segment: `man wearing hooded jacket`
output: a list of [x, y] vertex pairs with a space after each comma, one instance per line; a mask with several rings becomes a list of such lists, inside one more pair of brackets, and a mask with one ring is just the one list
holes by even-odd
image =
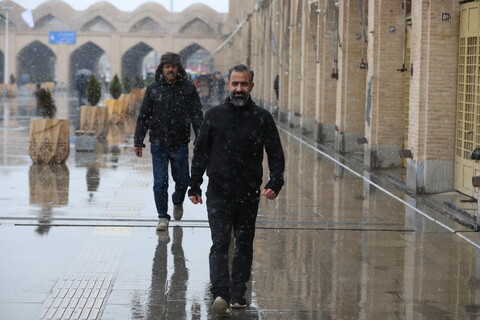
[[172, 177], [175, 182], [175, 190], [172, 196], [172, 201], [174, 205], [173, 215], [176, 220], [180, 220], [183, 214], [183, 203], [188, 185], [189, 177], [188, 154], [188, 144], [190, 140], [190, 127], [192, 126], [196, 137], [203, 118], [202, 107], [195, 87], [192, 82], [188, 81], [185, 70], [177, 53], [167, 52], [160, 57], [160, 64], [155, 73], [155, 81], [147, 87], [143, 101], [138, 116], [134, 139], [134, 147], [137, 157], [142, 157], [142, 150], [145, 146], [143, 141], [148, 131], [153, 166], [154, 182], [153, 190], [159, 221], [156, 230], [161, 231], [167, 230], [171, 216], [167, 213], [168, 207], [168, 164], [170, 161]]
[[[245, 298], [246, 284], [250, 277], [253, 254], [253, 244], [260, 194], [271, 200], [275, 199], [284, 184], [283, 176], [284, 170], [284, 155], [276, 125], [270, 113], [256, 105], [249, 96], [253, 86], [253, 72], [244, 65], [237, 65], [229, 70], [227, 86], [230, 96], [218, 105], [207, 111], [195, 144], [188, 195], [193, 204], [203, 203], [201, 186], [205, 169], [209, 178], [207, 190], [207, 204], [208, 218], [213, 242], [209, 256], [211, 291], [213, 298], [212, 311], [220, 315], [232, 313], [230, 308], [244, 308], [248, 305]], [[262, 192], [260, 190], [263, 174], [262, 165], [265, 150], [267, 155], [270, 177]], [[228, 254], [232, 229], [234, 235], [235, 247], [234, 251], [231, 277], [228, 266]]]

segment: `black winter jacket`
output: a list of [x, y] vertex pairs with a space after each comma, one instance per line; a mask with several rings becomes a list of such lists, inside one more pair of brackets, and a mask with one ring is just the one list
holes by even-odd
[[202, 107], [195, 87], [191, 81], [180, 79], [171, 84], [167, 83], [162, 76], [159, 81], [154, 82], [148, 86], [138, 116], [134, 139], [134, 147], [145, 147], [144, 140], [147, 131], [149, 131], [149, 142], [169, 146], [181, 146], [189, 143], [190, 139], [190, 125], [192, 125], [196, 137], [203, 118]]
[[265, 149], [267, 155], [270, 179], [264, 188], [270, 188], [278, 195], [284, 183], [283, 177], [285, 164], [283, 150], [276, 125], [270, 113], [257, 105], [250, 99], [245, 107], [235, 107], [228, 98], [219, 105], [207, 111], [196, 142], [192, 161], [189, 196], [202, 196], [200, 187], [203, 181], [202, 177], [206, 169], [209, 180], [208, 191], [213, 190], [217, 193], [242, 196], [255, 193], [260, 187], [262, 183], [263, 171], [262, 164]]

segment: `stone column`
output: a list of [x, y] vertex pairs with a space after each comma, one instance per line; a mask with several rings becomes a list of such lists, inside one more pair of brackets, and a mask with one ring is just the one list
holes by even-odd
[[272, 105], [271, 111], [274, 117], [278, 118], [279, 110], [280, 95], [277, 100], [275, 91], [273, 89], [274, 81], [276, 76], [282, 74], [283, 70], [280, 58], [281, 58], [281, 39], [282, 35], [281, 30], [282, 21], [281, 8], [282, 3], [276, 1], [271, 3], [270, 7], [271, 27], [271, 35], [270, 42], [272, 58], [270, 65], [271, 71], [271, 79], [270, 88], [272, 89], [272, 93], [271, 97]]
[[[433, 4], [441, 1], [420, 0], [412, 2], [412, 14], [411, 63], [413, 70], [410, 89], [409, 122], [409, 130], [408, 145], [412, 147], [413, 158], [407, 161], [407, 186], [410, 191], [417, 193], [437, 193], [453, 190], [454, 168], [456, 96], [457, 60], [459, 25], [459, 2], [453, 0], [443, 1], [439, 4]], [[451, 20], [442, 20], [443, 13], [451, 13]]]
[[64, 45], [58, 45], [58, 49], [56, 51], [56, 77], [57, 83], [55, 87], [65, 89], [70, 86], [69, 80], [70, 82], [70, 72], [69, 68], [70, 64], [70, 58], [73, 51], [74, 51], [72, 46]]
[[116, 74], [122, 82], [121, 68], [120, 35], [116, 33], [112, 34], [112, 35], [110, 39], [110, 44], [107, 50], [108, 50], [107, 54], [110, 59], [110, 79], [114, 79], [113, 78], [115, 74]]
[[290, 92], [289, 87], [289, 65], [290, 63], [288, 45], [291, 31], [289, 27], [290, 21], [290, 14], [291, 2], [289, 1], [285, 3], [281, 1], [280, 15], [283, 15], [280, 21], [279, 32], [278, 36], [279, 40], [279, 52], [280, 70], [279, 75], [280, 79], [279, 84], [280, 84], [279, 93], [279, 104], [280, 108], [279, 113], [279, 121], [284, 122], [288, 121], [289, 96]]
[[333, 41], [336, 35], [335, 28], [335, 20], [334, 7], [327, 0], [318, 2], [318, 11], [317, 38], [318, 56], [316, 86], [316, 112], [315, 117], [318, 124], [316, 136], [318, 141], [323, 142], [334, 142], [336, 129], [335, 121], [336, 109], [336, 92], [337, 80], [331, 76], [336, 72], [335, 65], [335, 53], [338, 50]]
[[301, 82], [303, 75], [301, 71], [302, 49], [302, 39], [301, 35], [302, 17], [303, 6], [302, 5], [303, 1], [297, 0], [291, 0], [290, 21], [288, 28], [290, 28], [289, 51], [289, 92], [288, 101], [289, 119], [288, 119], [290, 127], [294, 128], [300, 126], [300, 92]]
[[335, 143], [337, 152], [344, 153], [349, 153], [361, 150], [355, 140], [364, 135], [365, 101], [366, 70], [359, 67], [362, 60], [361, 41], [361, 37], [358, 37], [362, 30], [361, 25], [361, 18], [357, 0], [339, 0], [339, 13], [338, 17], [339, 35], [338, 69], [336, 120], [337, 129]]
[[[403, 0], [368, 0], [368, 31], [364, 31], [368, 37], [368, 73], [367, 71], [365, 134], [368, 142], [365, 146], [364, 163], [369, 168], [387, 168], [401, 165], [401, 159], [398, 152], [402, 147], [402, 130], [403, 94], [402, 73], [398, 71], [402, 66], [402, 55], [405, 43], [403, 41], [405, 24], [403, 20]], [[363, 44], [367, 49], [367, 42]]]
[[317, 52], [317, 25], [318, 15], [316, 11], [317, 6], [312, 6], [312, 8], [308, 2], [303, 2], [302, 19], [302, 46], [301, 50], [303, 54], [301, 62], [301, 71], [303, 75], [300, 88], [300, 110], [301, 118], [300, 125], [304, 134], [309, 135], [314, 134], [316, 128], [315, 111], [315, 103], [316, 79], [317, 75], [316, 70], [317, 61], [318, 57]]

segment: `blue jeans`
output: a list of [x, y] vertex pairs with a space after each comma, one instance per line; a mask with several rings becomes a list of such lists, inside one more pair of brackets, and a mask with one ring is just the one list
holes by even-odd
[[171, 162], [171, 169], [172, 177], [175, 183], [175, 190], [172, 196], [173, 205], [181, 204], [183, 203], [187, 189], [189, 180], [188, 149], [188, 145], [177, 147], [169, 147], [157, 144], [151, 143], [151, 149], [154, 180], [153, 190], [158, 216], [160, 218], [172, 219], [167, 213], [168, 209], [168, 163]]

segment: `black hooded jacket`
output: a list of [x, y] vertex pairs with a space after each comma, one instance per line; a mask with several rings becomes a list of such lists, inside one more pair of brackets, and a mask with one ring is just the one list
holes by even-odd
[[176, 82], [170, 84], [166, 82], [163, 76], [158, 80], [148, 86], [138, 116], [134, 139], [134, 147], [145, 147], [144, 140], [147, 131], [149, 131], [149, 142], [169, 146], [181, 146], [189, 143], [190, 139], [190, 124], [198, 137], [198, 131], [202, 122], [203, 117], [202, 108], [196, 89], [193, 83], [180, 77]]
[[228, 98], [219, 105], [206, 112], [195, 146], [192, 162], [189, 196], [202, 196], [200, 187], [203, 181], [202, 177], [206, 169], [209, 180], [208, 190], [227, 195], [246, 196], [256, 193], [262, 184], [263, 171], [262, 164], [265, 149], [267, 155], [270, 178], [264, 189], [270, 188], [278, 195], [284, 183], [283, 177], [285, 164], [283, 150], [276, 125], [270, 113], [257, 105], [250, 99], [244, 107], [235, 107]]

